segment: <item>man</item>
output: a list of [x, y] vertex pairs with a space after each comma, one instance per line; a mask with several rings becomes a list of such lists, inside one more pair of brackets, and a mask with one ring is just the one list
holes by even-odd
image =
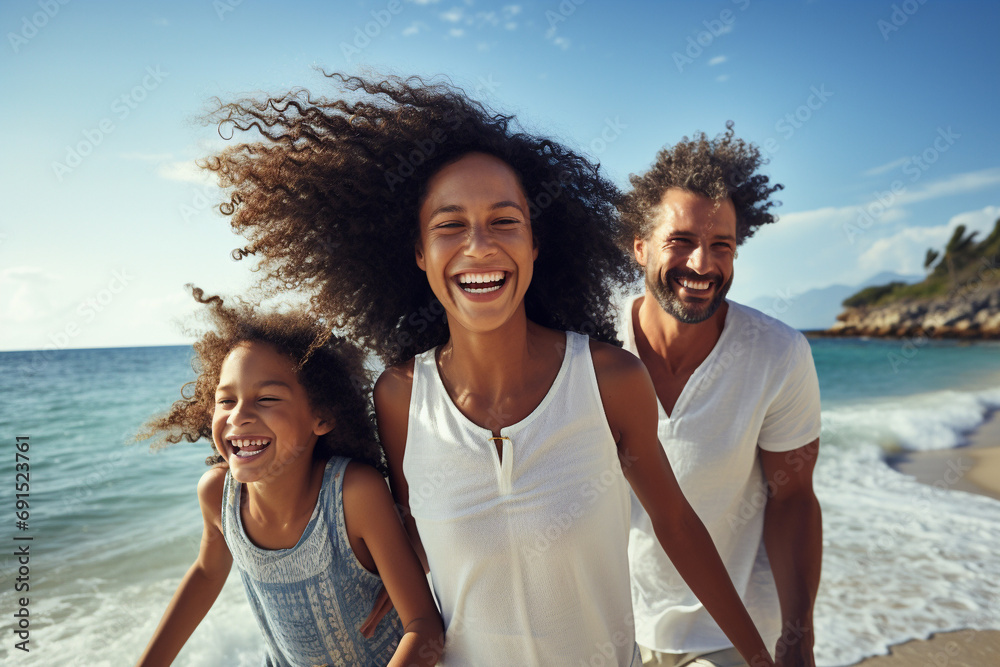
[[[703, 133], [660, 152], [650, 172], [630, 178], [634, 189], [626, 195], [620, 208], [636, 261], [645, 273], [645, 295], [627, 301], [620, 329], [626, 346], [646, 363], [660, 401], [659, 437], [684, 493], [708, 529], [747, 608], [779, 664], [813, 667], [813, 606], [819, 582], [822, 546], [821, 511], [811, 484], [821, 426], [818, 383], [808, 341], [800, 333], [762, 313], [725, 299], [733, 280], [735, 251], [760, 225], [772, 222], [770, 195], [782, 188], [756, 172], [764, 162], [757, 147], [734, 138], [731, 122], [726, 133], [710, 141]], [[637, 641], [643, 648], [644, 665], [745, 665], [677, 573], [656, 540], [648, 517], [633, 497], [629, 551]]]

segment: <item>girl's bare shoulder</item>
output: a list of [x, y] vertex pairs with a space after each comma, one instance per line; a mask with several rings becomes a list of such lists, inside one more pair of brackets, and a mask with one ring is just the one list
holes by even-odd
[[211, 518], [215, 524], [221, 524], [221, 512], [225, 480], [229, 468], [224, 464], [219, 464], [212, 467], [202, 475], [198, 483], [197, 492], [203, 515], [207, 518]]

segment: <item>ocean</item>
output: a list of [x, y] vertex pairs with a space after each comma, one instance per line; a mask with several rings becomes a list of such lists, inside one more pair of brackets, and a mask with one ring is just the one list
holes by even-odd
[[[168, 409], [183, 383], [193, 379], [189, 346], [0, 353], [0, 417], [2, 505], [7, 510], [0, 554], [0, 665], [133, 665], [157, 624], [175, 588], [197, 553], [202, 524], [195, 491], [209, 445], [182, 443], [153, 453], [144, 445], [126, 444], [145, 418]], [[823, 426], [816, 484], [824, 519], [823, 577], [815, 612], [817, 665], [845, 665], [886, 650], [888, 645], [938, 631], [964, 628], [1000, 629], [1000, 502], [978, 495], [920, 484], [888, 467], [886, 458], [902, 451], [962, 447], [971, 431], [1000, 406], [1000, 344], [819, 339], [811, 341], [822, 390]], [[234, 569], [222, 594], [174, 664], [180, 666], [259, 665], [263, 646]], [[16, 454], [19, 441], [31, 471], [25, 520], [15, 515]], [[29, 653], [15, 648], [26, 622]], [[28, 545], [27, 574], [14, 553]], [[27, 621], [14, 617], [26, 596]]]

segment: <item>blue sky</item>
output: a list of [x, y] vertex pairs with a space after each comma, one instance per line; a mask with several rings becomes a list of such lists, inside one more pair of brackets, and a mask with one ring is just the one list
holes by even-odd
[[996, 121], [1000, 6], [992, 2], [887, 2], [719, 0], [712, 2], [602, 2], [595, 0], [493, 3], [476, 0], [380, 0], [369, 2], [162, 1], [98, 3], [12, 0], [0, 6], [0, 84], [4, 93], [3, 215], [0, 219], [0, 349], [40, 349], [188, 343], [178, 323], [194, 310], [185, 282], [225, 294], [243, 293], [253, 281], [252, 262], [229, 259], [239, 240], [214, 208], [219, 191], [194, 168], [194, 161], [223, 145], [214, 129], [195, 122], [210, 100], [303, 86], [321, 95], [328, 85], [315, 69], [449, 76], [473, 95], [518, 116], [525, 125], [591, 155], [623, 187], [630, 173], [645, 171], [659, 149], [701, 129], [715, 136], [731, 118], [739, 135], [760, 145], [771, 158], [766, 173], [784, 185], [778, 223], [758, 233], [740, 251], [732, 297], [738, 300], [792, 295], [834, 283], [856, 284], [883, 270], [921, 274], [925, 248], [942, 246], [958, 223], [986, 232], [1000, 216], [1000, 133]]

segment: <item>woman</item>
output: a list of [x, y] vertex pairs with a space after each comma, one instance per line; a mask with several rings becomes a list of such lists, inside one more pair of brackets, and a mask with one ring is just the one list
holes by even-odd
[[616, 248], [615, 190], [590, 163], [552, 141], [515, 129], [509, 116], [494, 114], [453, 87], [414, 79], [375, 82], [333, 74], [360, 100], [315, 100], [302, 90], [264, 102], [241, 102], [221, 106], [222, 120], [240, 130], [256, 128], [272, 141], [234, 147], [208, 164], [232, 191], [232, 226], [251, 241], [239, 254], [261, 254], [266, 276], [285, 288], [309, 287], [314, 308], [367, 344], [388, 366], [375, 388], [376, 413], [392, 489], [418, 553], [429, 568], [446, 627], [444, 664], [637, 665], [627, 567], [629, 485], [652, 518], [661, 542], [680, 573], [751, 665], [769, 665], [771, 661], [704, 528], [682, 496], [656, 437], [656, 395], [643, 365], [614, 345], [611, 287], [631, 277], [627, 261]]

